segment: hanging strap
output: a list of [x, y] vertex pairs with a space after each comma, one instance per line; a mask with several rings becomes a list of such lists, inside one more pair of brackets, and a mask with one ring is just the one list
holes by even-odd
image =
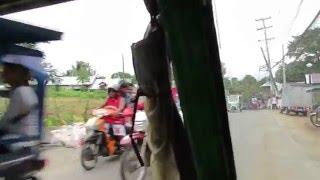
[[135, 153], [138, 159], [141, 166], [144, 166], [144, 162], [142, 158], [137, 145], [134, 139], [133, 138], [133, 134], [135, 125], [135, 121], [137, 108], [139, 97], [143, 95], [142, 91], [140, 90], [142, 89], [138, 89], [137, 92], [136, 96], [134, 100], [134, 107], [132, 119], [132, 124], [131, 131], [129, 136], [131, 140], [131, 143], [133, 147]]

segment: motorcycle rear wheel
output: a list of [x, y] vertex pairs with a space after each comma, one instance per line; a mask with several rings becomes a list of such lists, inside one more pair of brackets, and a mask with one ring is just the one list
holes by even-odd
[[147, 167], [141, 167], [133, 148], [129, 148], [131, 149], [127, 149], [121, 156], [120, 163], [120, 171], [122, 180], [144, 180], [146, 179], [147, 171]]
[[[86, 144], [85, 144], [81, 151], [81, 164], [84, 169], [88, 171], [94, 169], [96, 165], [98, 160], [98, 151], [97, 153], [98, 148], [96, 144], [90, 143]], [[88, 158], [88, 156], [91, 156], [91, 158]], [[92, 164], [89, 163], [91, 162]], [[88, 163], [90, 164], [87, 164]]]
[[318, 116], [320, 115], [314, 114], [310, 116], [310, 120], [312, 124], [316, 127], [320, 127], [320, 118]]

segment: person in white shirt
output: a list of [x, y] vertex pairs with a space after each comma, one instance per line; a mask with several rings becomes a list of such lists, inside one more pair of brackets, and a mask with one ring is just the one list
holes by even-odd
[[7, 109], [5, 113], [0, 122], [0, 129], [7, 134], [15, 134], [23, 136], [32, 136], [37, 135], [38, 131], [38, 107], [38, 99], [33, 88], [29, 86], [30, 74], [29, 70], [21, 65], [8, 63], [4, 63], [3, 68], [2, 77], [5, 83], [9, 84], [11, 88], [10, 95], [10, 101]]
[[273, 96], [271, 102], [272, 100], [272, 109], [277, 109], [277, 97], [275, 96]]

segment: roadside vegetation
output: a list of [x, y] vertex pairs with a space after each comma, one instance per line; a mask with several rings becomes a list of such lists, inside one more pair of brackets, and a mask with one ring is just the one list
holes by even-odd
[[79, 90], [65, 89], [61, 89], [58, 91], [50, 87], [47, 92], [47, 96], [45, 100], [46, 105], [45, 106], [45, 122], [48, 127], [66, 125], [78, 122], [85, 122], [90, 116], [91, 110], [98, 107], [102, 105], [106, 98], [106, 92], [102, 90], [96, 91]]

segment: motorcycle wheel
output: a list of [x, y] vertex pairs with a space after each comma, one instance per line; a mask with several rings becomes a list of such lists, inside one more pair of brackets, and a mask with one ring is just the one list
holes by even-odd
[[320, 118], [318, 116], [320, 115], [314, 114], [310, 116], [310, 120], [312, 124], [316, 127], [320, 127]]
[[87, 143], [89, 144], [85, 144], [81, 151], [81, 164], [84, 169], [88, 171], [93, 169], [96, 165], [98, 160], [98, 149], [97, 145], [92, 143]]
[[144, 166], [142, 168], [138, 160], [133, 148], [130, 148], [123, 153], [120, 160], [120, 169], [121, 179], [124, 180], [145, 180], [147, 175], [147, 170], [148, 168]]

